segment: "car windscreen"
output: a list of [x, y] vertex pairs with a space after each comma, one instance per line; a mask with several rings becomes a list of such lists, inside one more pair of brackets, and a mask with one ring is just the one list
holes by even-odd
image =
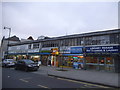
[[13, 59], [8, 59], [7, 61], [11, 62], [15, 61]]
[[26, 65], [27, 64], [29, 64], [36, 63], [34, 61], [30, 60], [25, 60]]

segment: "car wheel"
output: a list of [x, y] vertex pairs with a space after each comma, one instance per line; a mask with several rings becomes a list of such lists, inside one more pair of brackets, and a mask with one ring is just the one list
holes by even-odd
[[6, 63], [4, 66], [6, 69], [8, 67]]
[[26, 66], [25, 71], [28, 72], [28, 68]]
[[38, 69], [34, 70], [37, 71], [38, 71]]
[[15, 70], [18, 70], [17, 66], [16, 68], [15, 66]]
[[5, 67], [5, 64], [2, 64], [2, 67]]

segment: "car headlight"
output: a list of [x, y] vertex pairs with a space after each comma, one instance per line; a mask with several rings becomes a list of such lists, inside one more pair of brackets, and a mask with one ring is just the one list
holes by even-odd
[[32, 65], [28, 65], [28, 67], [32, 67]]

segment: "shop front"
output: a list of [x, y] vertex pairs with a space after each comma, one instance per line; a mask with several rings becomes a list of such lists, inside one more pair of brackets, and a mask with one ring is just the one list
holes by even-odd
[[59, 67], [59, 55], [58, 48], [52, 48], [51, 51], [52, 49], [51, 58], [51, 65], [57, 67]]
[[82, 49], [83, 51], [83, 47], [77, 46], [70, 46], [72, 47], [68, 47], [64, 49], [60, 49], [65, 51], [61, 53], [63, 54], [62, 55], [60, 61], [60, 66], [68, 67], [72, 67], [76, 69], [79, 69], [77, 68], [82, 69], [83, 68], [84, 60], [83, 53]]
[[40, 61], [40, 55], [30, 55], [29, 58], [30, 59], [36, 62], [39, 61]]
[[51, 58], [51, 54], [49, 53], [40, 53], [41, 58], [40, 56], [41, 64], [47, 66], [48, 64], [49, 59]]
[[84, 59], [83, 54], [63, 54], [62, 56], [62, 60], [60, 65], [62, 66], [62, 65], [66, 67], [72, 67], [76, 69], [82, 69], [83, 67]]
[[43, 65], [48, 66], [54, 66], [58, 67], [58, 59], [59, 55], [58, 48], [54, 47], [56, 48], [50, 47], [48, 48], [43, 48], [41, 52], [41, 60]]
[[51, 47], [47, 47], [49, 48], [41, 48], [40, 53], [41, 58], [40, 56], [41, 63], [42, 65], [49, 66], [47, 65], [52, 63], [50, 63], [51, 59]]
[[26, 59], [27, 59], [27, 57], [26, 53], [9, 53], [8, 58], [13, 59], [17, 61], [17, 60]]
[[114, 64], [114, 58], [108, 55], [109, 56], [105, 55], [107, 56], [102, 55], [104, 56], [100, 55], [94, 56], [96, 55], [92, 56], [94, 55], [90, 56], [88, 56], [84, 59], [86, 59], [86, 65], [87, 69], [92, 70], [106, 71], [114, 72], [115, 71]]
[[86, 47], [86, 55], [88, 56], [85, 57], [86, 63], [86, 69], [93, 70], [103, 71], [112, 72], [116, 72], [117, 67], [116, 69], [116, 63], [117, 65], [116, 61], [119, 61], [115, 58], [118, 57], [119, 51], [119, 46], [94, 46], [92, 47]]

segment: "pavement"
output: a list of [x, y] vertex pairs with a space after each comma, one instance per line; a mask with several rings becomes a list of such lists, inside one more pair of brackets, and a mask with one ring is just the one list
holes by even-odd
[[34, 72], [34, 73], [47, 75], [52, 76], [64, 78], [75, 80], [79, 81], [88, 82], [95, 84], [106, 85], [104, 86], [119, 87], [120, 89], [120, 80], [119, 76], [120, 76], [118, 73], [109, 72], [99, 71], [88, 70], [84, 70], [76, 69], [78, 70], [71, 68], [64, 68], [62, 69], [66, 71], [58, 71], [62, 68], [61, 67], [57, 68], [59, 67], [45, 66], [40, 66], [40, 69], [36, 72]]

